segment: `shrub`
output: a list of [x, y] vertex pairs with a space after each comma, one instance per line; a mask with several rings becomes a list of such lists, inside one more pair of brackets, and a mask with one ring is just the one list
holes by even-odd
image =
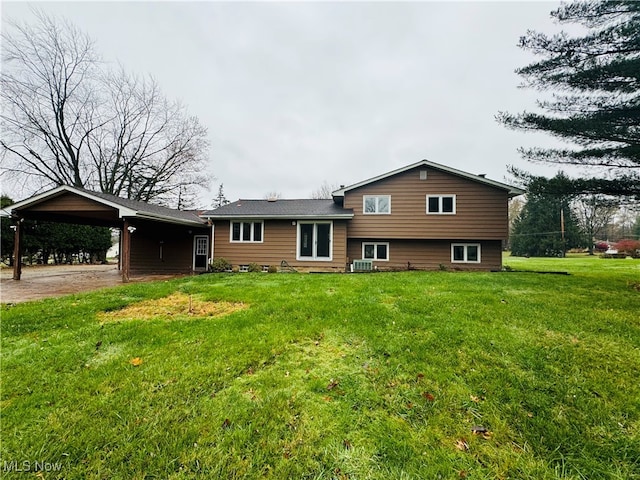
[[248, 266], [248, 272], [252, 272], [254, 273], [258, 272], [262, 272], [262, 267], [260, 266], [256, 263], [250, 263]]
[[624, 253], [635, 258], [640, 258], [640, 241], [631, 239], [625, 239], [616, 243], [615, 247], [619, 253]]
[[277, 267], [273, 265], [269, 265], [268, 269], [268, 273], [276, 273], [278, 272], [278, 268]]
[[600, 242], [596, 242], [594, 246], [595, 250], [602, 253], [603, 252], [607, 251], [609, 249], [609, 245], [607, 242], [599, 241]]
[[231, 269], [231, 264], [225, 259], [221, 257], [218, 257], [213, 259], [210, 266], [212, 272], [216, 272], [218, 273], [227, 271]]

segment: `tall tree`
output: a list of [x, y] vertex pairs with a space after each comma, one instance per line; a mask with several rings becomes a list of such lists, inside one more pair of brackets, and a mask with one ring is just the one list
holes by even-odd
[[585, 234], [588, 242], [589, 255], [594, 255], [594, 241], [597, 235], [603, 234], [606, 228], [611, 222], [619, 208], [619, 202], [615, 198], [598, 195], [588, 195], [586, 196], [581, 196], [573, 202], [573, 209], [580, 226]]
[[521, 37], [519, 46], [541, 57], [541, 60], [516, 70], [523, 79], [523, 86], [553, 93], [552, 100], [539, 101], [538, 105], [545, 113], [526, 112], [519, 114], [499, 113], [497, 119], [507, 127], [524, 131], [540, 131], [548, 133], [564, 141], [575, 144], [575, 148], [520, 148], [520, 152], [525, 159], [536, 162], [577, 165], [591, 169], [593, 176], [588, 175], [566, 185], [574, 193], [607, 194], [640, 198], [640, 3], [633, 0], [608, 1], [604, 0], [586, 0], [567, 3], [550, 13], [559, 24], [577, 24], [587, 29], [585, 35], [573, 37], [564, 32], [551, 36], [532, 31]]
[[212, 206], [214, 209], [229, 204], [230, 202], [226, 197], [224, 193], [223, 186], [222, 182], [219, 186], [217, 196], [213, 199]]
[[[539, 256], [544, 257], [563, 256], [568, 249], [585, 246], [585, 239], [571, 206], [572, 197], [567, 195], [548, 194], [532, 189], [527, 193], [527, 201], [514, 222], [510, 236], [511, 254], [515, 256]], [[554, 179], [561, 183], [568, 177], [560, 172]]]
[[2, 174], [22, 184], [27, 178], [34, 189], [66, 184], [100, 191], [134, 199], [176, 205], [190, 190], [207, 184], [206, 165], [208, 146], [206, 129], [178, 103], [166, 100], [153, 79], [140, 79], [121, 70], [115, 73], [106, 70], [90, 38], [70, 23], [56, 20], [39, 13], [35, 25], [12, 24], [10, 29], [2, 34], [3, 69], [0, 78], [1, 121], [3, 133], [0, 143], [3, 151]]

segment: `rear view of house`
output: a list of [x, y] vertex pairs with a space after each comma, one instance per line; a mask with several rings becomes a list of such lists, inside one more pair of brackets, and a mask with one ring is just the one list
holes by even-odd
[[337, 190], [331, 200], [241, 200], [201, 214], [212, 223], [213, 256], [224, 258], [240, 271], [253, 262], [264, 267], [286, 265], [305, 271], [347, 271], [355, 267], [385, 270], [453, 268], [487, 270], [500, 269], [502, 245], [508, 234], [508, 200], [525, 192], [511, 186], [424, 160], [419, 162]]

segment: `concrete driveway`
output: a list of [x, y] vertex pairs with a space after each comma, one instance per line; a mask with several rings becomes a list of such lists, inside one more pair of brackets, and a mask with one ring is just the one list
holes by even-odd
[[[107, 287], [122, 285], [121, 273], [116, 264], [106, 265], [55, 265], [23, 267], [20, 282], [12, 279], [12, 268], [3, 268], [0, 272], [0, 303], [16, 303], [77, 293]], [[163, 275], [131, 278], [132, 282], [160, 280], [174, 277]]]

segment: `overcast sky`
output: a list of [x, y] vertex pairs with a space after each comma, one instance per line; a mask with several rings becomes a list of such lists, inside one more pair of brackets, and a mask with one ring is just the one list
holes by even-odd
[[95, 39], [97, 49], [108, 62], [120, 62], [129, 73], [152, 74], [168, 98], [181, 100], [209, 131], [211, 170], [215, 176], [210, 192], [202, 194], [201, 206], [209, 206], [221, 182], [227, 199], [262, 198], [269, 192], [279, 192], [283, 198], [307, 198], [324, 182], [349, 185], [424, 159], [474, 173], [486, 173], [491, 180], [508, 181], [507, 165], [516, 165], [537, 173], [553, 175], [557, 169], [523, 162], [516, 150], [519, 146], [552, 145], [549, 136], [510, 131], [493, 120], [498, 111], [518, 112], [534, 109], [539, 93], [517, 88], [520, 79], [513, 71], [535, 59], [517, 47], [518, 38], [529, 29], [550, 33], [561, 30], [548, 15], [560, 2], [170, 2], [1, 2], [3, 31], [7, 20], [34, 21], [30, 6], [71, 21]]

